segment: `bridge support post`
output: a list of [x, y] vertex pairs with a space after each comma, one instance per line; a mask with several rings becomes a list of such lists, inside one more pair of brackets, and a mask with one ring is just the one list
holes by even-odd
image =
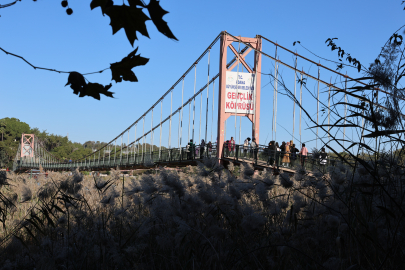
[[33, 158], [34, 156], [34, 139], [35, 135], [33, 134], [26, 134], [22, 133], [21, 142], [21, 153], [20, 157], [22, 158], [25, 157], [29, 157]]
[[[218, 149], [217, 156], [220, 160], [223, 156], [223, 146], [226, 139], [225, 136], [225, 122], [227, 118], [232, 115], [237, 116], [247, 116], [252, 123], [252, 138], [256, 138], [257, 145], [259, 144], [260, 124], [260, 101], [261, 79], [261, 53], [259, 53], [255, 50], [261, 51], [262, 44], [260, 36], [256, 36], [256, 38], [237, 37], [237, 39], [229, 35], [224, 31], [221, 36], [220, 51], [220, 65], [219, 88], [218, 111], [217, 145]], [[227, 81], [227, 72], [232, 71], [238, 64], [242, 64], [251, 75], [254, 78], [253, 91], [249, 93], [245, 90], [234, 90], [234, 92], [240, 92], [233, 96], [226, 93]], [[236, 51], [232, 44], [234, 42], [242, 42], [239, 44], [243, 47], [245, 42], [255, 49], [254, 54], [254, 64], [253, 71], [245, 61], [245, 57], [253, 50], [249, 47], [246, 51], [240, 52]], [[238, 110], [231, 107], [232, 111], [229, 108], [229, 99], [233, 99], [236, 104], [235, 107], [239, 105], [250, 93], [250, 101], [253, 102], [248, 105], [254, 107], [249, 110], [242, 109]], [[228, 47], [236, 57], [236, 62], [227, 67], [227, 55]], [[244, 92], [248, 93], [239, 99], [238, 95]], [[238, 71], [238, 75], [243, 73]], [[236, 83], [237, 87], [239, 87], [237, 81]]]

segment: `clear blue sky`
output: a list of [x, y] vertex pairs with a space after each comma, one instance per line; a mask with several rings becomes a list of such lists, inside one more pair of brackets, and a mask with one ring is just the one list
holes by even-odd
[[[69, 134], [69, 139], [82, 143], [89, 140], [109, 141], [141, 116], [183, 73], [221, 31], [225, 30], [236, 36], [254, 37], [257, 33], [266, 37], [315, 60], [320, 61], [292, 43], [297, 40], [320, 56], [336, 60], [336, 52], [331, 52], [324, 42], [328, 37], [339, 37], [337, 44], [367, 66], [378, 54], [381, 47], [394, 31], [402, 26], [405, 13], [400, 1], [355, 0], [327, 1], [322, 0], [300, 1], [189, 1], [180, 0], [171, 1], [161, 0], [162, 7], [170, 12], [164, 18], [179, 41], [170, 40], [158, 32], [151, 21], [146, 22], [151, 40], [138, 33], [139, 39], [135, 44], [143, 56], [151, 59], [146, 66], [134, 68], [139, 83], [113, 83], [111, 91], [115, 92], [115, 99], [103, 97], [100, 102], [89, 97], [78, 98], [66, 84], [68, 75], [34, 69], [19, 59], [0, 52], [0, 117], [15, 117], [41, 130], [60, 135]], [[0, 9], [0, 47], [10, 52], [23, 56], [34, 65], [66, 71], [92, 72], [106, 68], [111, 63], [119, 61], [133, 49], [122, 30], [113, 36], [108, 16], [103, 17], [100, 8], [90, 11], [90, 0], [70, 0], [69, 4], [73, 11], [73, 15], [67, 16], [59, 1], [43, 0], [34, 1], [24, 0], [11, 7]], [[279, 99], [278, 122], [288, 128], [293, 104]], [[260, 142], [269, 141], [271, 134], [271, 114], [262, 110]], [[109, 70], [101, 74], [85, 76], [89, 81], [107, 84], [111, 83], [111, 74]], [[219, 68], [218, 46], [213, 49], [211, 57], [212, 75]], [[277, 128], [277, 141], [288, 140], [291, 136], [281, 128]], [[201, 80], [196, 84], [199, 89], [206, 81], [207, 64], [201, 66]], [[227, 123], [227, 137], [234, 135], [234, 119]], [[262, 100], [261, 107], [269, 109], [272, 105], [272, 99]], [[250, 134], [244, 120], [242, 139]], [[273, 71], [272, 64], [262, 67], [263, 72]], [[346, 69], [349, 75], [359, 76], [353, 69]], [[268, 82], [269, 78], [263, 78], [262, 87]], [[0, 0], [0, 4], [6, 4], [12, 0]], [[294, 62], [290, 59], [284, 59], [289, 65]], [[321, 60], [324, 65], [336, 67]], [[163, 111], [164, 118], [169, 108]], [[122, 5], [122, 0], [114, 3]], [[268, 52], [274, 54], [274, 48]], [[270, 85], [267, 91], [273, 91]], [[154, 124], [158, 122], [156, 114]], [[186, 97], [191, 94], [190, 88]], [[150, 127], [150, 121], [145, 127]]]

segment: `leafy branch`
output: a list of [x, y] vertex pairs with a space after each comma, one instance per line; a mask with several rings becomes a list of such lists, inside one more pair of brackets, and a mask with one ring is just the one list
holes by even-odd
[[[114, 5], [112, 0], [93, 0], [90, 5], [92, 10], [97, 7], [101, 7], [102, 14], [110, 17], [110, 24], [113, 31], [113, 35], [123, 28], [124, 28], [127, 37], [132, 46], [137, 38], [136, 31], [149, 38], [146, 25], [146, 21], [151, 19], [155, 25], [159, 32], [172, 39], [178, 40], [173, 34], [167, 24], [162, 17], [168, 12], [161, 7], [159, 0], [151, 0], [149, 4], [145, 5], [142, 0], [128, 0], [129, 6], [124, 4], [119, 6], [118, 5]], [[151, 17], [150, 19], [143, 11], [143, 7], [147, 9]]]
[[[346, 60], [351, 64], [356, 67], [357, 67], [358, 72], [360, 72], [362, 67], [361, 63], [356, 58], [352, 57], [349, 53], [345, 53], [345, 51], [340, 47], [338, 47], [334, 41], [336, 39], [337, 41], [337, 38], [329, 38], [324, 42], [327, 43], [328, 48], [330, 46], [332, 51], [337, 50], [338, 50], [338, 53], [339, 61], [343, 61], [342, 60], [341, 58], [345, 58], [343, 57], [346, 56]], [[343, 65], [341, 65], [337, 67], [340, 69], [344, 66]]]
[[[149, 38], [149, 36], [146, 25], [146, 20], [152, 20], [158, 31], [170, 39], [178, 40], [171, 31], [163, 17], [168, 12], [161, 7], [159, 0], [151, 0], [147, 6], [143, 0], [127, 0], [129, 6], [124, 4], [115, 6], [113, 0], [91, 0], [90, 7], [92, 10], [97, 7], [101, 8], [102, 14], [110, 17], [110, 24], [113, 31], [113, 35], [123, 28], [129, 41], [133, 47], [135, 42], [138, 38], [136, 31]], [[110, 68], [112, 75], [112, 79], [117, 83], [124, 81], [138, 82], [138, 80], [135, 74], [132, 70], [134, 67], [144, 65], [148, 63], [149, 59], [136, 54], [138, 47], [120, 61], [115, 63], [110, 64], [110, 67], [97, 71], [83, 74], [76, 71], [64, 71], [36, 66], [32, 64], [23, 57], [7, 51], [0, 47], [0, 50], [7, 54], [21, 59], [35, 69], [39, 69], [61, 73], [69, 73], [68, 81], [66, 85], [70, 85], [74, 94], [79, 95], [79, 97], [90, 96], [96, 99], [100, 100], [100, 93], [113, 98], [113, 92], [108, 91], [112, 86], [112, 84], [104, 86], [100, 84], [88, 82], [84, 75], [100, 73]], [[73, 11], [69, 6], [67, 0], [63, 0], [61, 4], [65, 8], [68, 15], [72, 15]], [[15, 4], [18, 0], [14, 2], [4, 5], [0, 5], [0, 8], [7, 7]], [[144, 13], [144, 9], [148, 10], [151, 19]]]
[[294, 41], [293, 44], [294, 47], [297, 43], [303, 48], [313, 55], [323, 60], [328, 61], [334, 63], [338, 65], [336, 70], [342, 69], [344, 65], [345, 66], [352, 67], [351, 65], [346, 64], [334, 61], [320, 56], [316, 54], [304, 46], [302, 45], [300, 41]]

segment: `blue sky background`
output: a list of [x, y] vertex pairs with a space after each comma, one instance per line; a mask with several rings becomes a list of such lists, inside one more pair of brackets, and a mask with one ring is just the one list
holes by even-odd
[[[139, 83], [122, 82], [117, 84], [113, 82], [114, 99], [102, 96], [100, 102], [89, 97], [78, 98], [66, 84], [68, 75], [34, 69], [19, 59], [0, 52], [0, 117], [15, 117], [41, 130], [60, 135], [69, 134], [69, 139], [82, 143], [89, 140], [100, 141], [109, 141], [130, 125], [157, 101], [185, 71], [221, 31], [225, 30], [236, 36], [252, 37], [259, 34], [316, 61], [320, 60], [299, 47], [293, 47], [293, 42], [299, 40], [306, 47], [320, 56], [335, 60], [338, 56], [325, 45], [326, 38], [338, 37], [337, 44], [366, 65], [374, 60], [382, 46], [392, 33], [402, 26], [404, 13], [401, 1], [349, 0], [333, 1], [316, 0], [306, 1], [169, 1], [161, 0], [161, 6], [170, 12], [164, 18], [179, 41], [170, 40], [158, 32], [151, 21], [147, 22], [150, 39], [138, 33], [139, 41], [134, 42], [142, 56], [151, 59], [146, 66], [134, 68]], [[133, 50], [122, 29], [113, 36], [108, 16], [102, 16], [100, 7], [90, 11], [90, 0], [69, 0], [69, 5], [73, 10], [73, 15], [68, 16], [59, 1], [44, 0], [32, 1], [24, 0], [8, 8], [0, 9], [0, 47], [7, 51], [20, 55], [36, 66], [86, 73], [103, 69], [120, 60]], [[262, 109], [260, 143], [269, 142], [271, 135], [272, 84], [263, 88], [261, 106], [268, 111]], [[280, 96], [277, 121], [292, 133], [292, 102]], [[197, 84], [198, 89], [207, 82], [207, 58], [204, 58], [197, 68], [198, 75]], [[107, 70], [101, 74], [85, 76], [89, 81], [107, 84], [111, 83], [111, 72]], [[219, 42], [211, 53], [211, 76], [218, 72], [219, 58]], [[185, 100], [193, 92], [193, 77], [186, 78]], [[291, 136], [281, 128], [277, 128], [277, 141], [289, 140]], [[227, 121], [227, 137], [235, 135], [234, 118]], [[243, 119], [241, 140], [249, 135], [249, 122]], [[262, 66], [262, 72], [274, 72], [274, 64], [269, 61]], [[164, 100], [163, 119], [168, 115], [170, 100]], [[342, 70], [354, 77], [361, 75], [351, 68]], [[314, 134], [306, 130], [304, 141], [310, 141]], [[316, 67], [302, 65], [305, 70], [317, 73]], [[180, 103], [181, 93], [180, 87], [173, 98]], [[167, 126], [163, 130], [163, 144], [167, 144]], [[308, 102], [309, 110], [316, 113], [316, 105]], [[293, 64], [291, 56], [286, 55], [283, 61]], [[274, 54], [274, 47], [266, 46], [267, 53]], [[321, 78], [329, 81], [331, 74], [321, 74]], [[262, 87], [271, 80], [262, 76]], [[287, 70], [284, 76], [293, 83], [293, 75], [287, 75]], [[321, 63], [335, 69], [334, 65], [321, 60]], [[155, 111], [154, 125], [161, 115]], [[145, 131], [151, 124], [151, 120], [147, 117]], [[172, 144], [177, 145], [177, 138], [172, 134]], [[239, 130], [239, 119], [237, 119], [237, 139]], [[209, 140], [211, 129], [209, 121], [208, 126]], [[11, 1], [0, 0], [1, 5]], [[159, 143], [155, 134], [154, 145]], [[196, 110], [201, 102], [198, 98]], [[114, 3], [122, 5], [122, 0]], [[310, 142], [310, 146], [315, 146], [315, 142]], [[177, 131], [178, 120], [174, 125]], [[187, 135], [183, 129], [183, 137]], [[211, 111], [211, 96], [209, 106]]]

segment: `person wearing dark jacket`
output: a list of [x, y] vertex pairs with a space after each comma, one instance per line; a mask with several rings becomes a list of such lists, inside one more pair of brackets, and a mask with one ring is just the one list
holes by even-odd
[[230, 142], [229, 144], [229, 140], [226, 140], [224, 144], [224, 156], [227, 157], [229, 156], [229, 147], [228, 149]]
[[205, 143], [204, 139], [201, 140], [200, 149], [200, 158], [202, 159], [204, 155], [205, 149]]
[[327, 162], [327, 154], [324, 147], [323, 149], [322, 147], [320, 155], [320, 161], [321, 171], [324, 172], [325, 172], [325, 170]]
[[275, 146], [274, 141], [270, 141], [270, 142], [267, 149], [268, 158], [267, 165], [268, 165], [272, 166], [274, 162], [275, 158], [275, 153], [276, 149]]
[[191, 160], [191, 158], [192, 160], [195, 154], [195, 144], [194, 144], [192, 139], [190, 139], [190, 141], [187, 146], [187, 159]]
[[297, 161], [297, 152], [298, 152], [300, 151], [296, 148], [295, 144], [292, 144], [292, 146], [290, 150], [291, 155], [290, 153], [291, 158], [290, 159], [291, 163], [291, 167], [293, 167], [295, 164], [296, 159]]
[[282, 164], [282, 166], [285, 166], [285, 162], [283, 162], [285, 154], [286, 148], [286, 143], [283, 141], [280, 147], [281, 151], [280, 152], [280, 156]]
[[275, 165], [277, 168], [277, 169], [279, 168], [279, 164], [281, 152], [281, 148], [279, 146], [278, 142], [275, 142], [275, 149], [276, 151], [275, 158], [276, 156], [275, 161]]

